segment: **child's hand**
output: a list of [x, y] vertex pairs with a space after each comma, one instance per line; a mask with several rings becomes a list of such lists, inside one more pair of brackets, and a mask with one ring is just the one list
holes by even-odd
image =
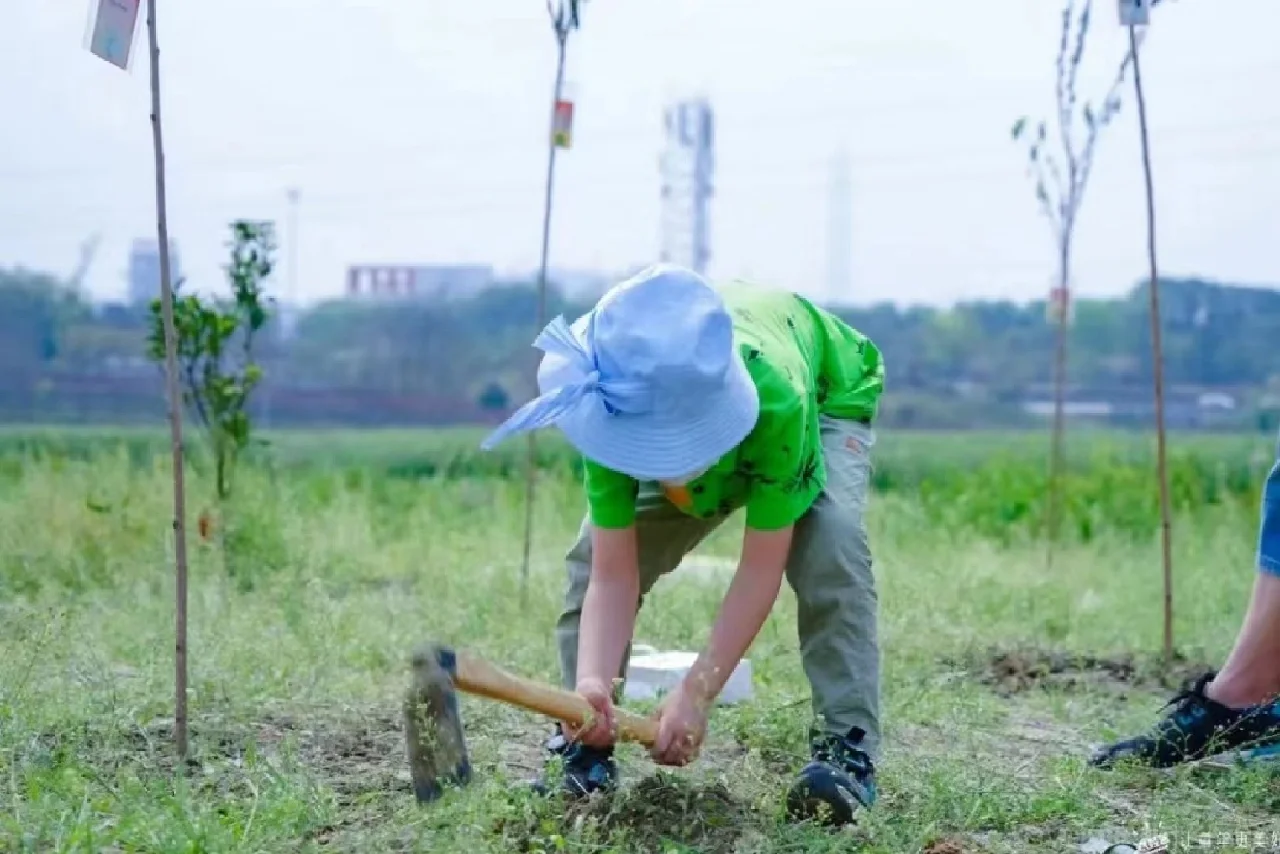
[[576, 729], [570, 724], [564, 723], [565, 731], [571, 740], [579, 741], [589, 746], [600, 748], [606, 748], [615, 742], [615, 724], [611, 689], [603, 680], [588, 677], [580, 680], [577, 685], [577, 693], [590, 704], [594, 712], [594, 720], [581, 729]]
[[682, 683], [664, 699], [657, 712], [659, 727], [658, 737], [651, 752], [653, 760], [661, 765], [682, 766], [696, 759], [707, 728], [707, 705]]

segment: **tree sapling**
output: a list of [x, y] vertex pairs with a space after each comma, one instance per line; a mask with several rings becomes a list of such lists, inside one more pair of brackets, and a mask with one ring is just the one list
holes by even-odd
[[1031, 131], [1029, 117], [1023, 115], [1012, 127], [1013, 141], [1026, 143], [1029, 168], [1040, 210], [1051, 226], [1056, 253], [1055, 292], [1050, 304], [1055, 313], [1056, 337], [1053, 375], [1054, 409], [1047, 512], [1048, 558], [1051, 565], [1061, 521], [1061, 481], [1064, 464], [1064, 412], [1068, 333], [1071, 299], [1071, 267], [1074, 233], [1093, 166], [1099, 136], [1121, 111], [1121, 91], [1132, 65], [1134, 50], [1128, 50], [1101, 101], [1080, 100], [1077, 83], [1092, 18], [1093, 0], [1067, 0], [1061, 14], [1061, 32], [1056, 61], [1055, 114], [1053, 120], [1041, 119]]
[[[184, 281], [174, 285], [173, 320], [176, 337], [176, 354], [184, 402], [194, 414], [208, 442], [215, 468], [215, 497], [220, 510], [231, 496], [237, 462], [252, 442], [251, 398], [264, 374], [254, 355], [255, 338], [269, 320], [268, 303], [263, 284], [274, 268], [275, 237], [272, 223], [239, 220], [231, 223], [230, 260], [225, 268], [231, 289], [231, 299], [207, 299], [193, 293], [180, 293]], [[152, 360], [164, 359], [164, 340], [160, 300], [151, 303], [151, 327], [147, 349]], [[201, 515], [201, 534], [208, 538], [211, 520]]]

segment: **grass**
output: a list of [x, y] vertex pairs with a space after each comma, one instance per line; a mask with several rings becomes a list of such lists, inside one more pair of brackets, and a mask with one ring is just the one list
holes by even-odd
[[[962, 538], [976, 535], [1006, 545], [1044, 537], [1048, 487], [1045, 436], [1038, 433], [989, 432], [936, 433], [888, 431], [877, 441], [873, 486], [880, 494], [908, 496], [929, 515], [931, 524]], [[522, 478], [525, 471], [525, 443], [512, 441], [489, 453], [479, 451], [481, 429], [420, 430], [270, 431], [251, 451], [250, 464], [285, 478], [320, 471], [390, 481], [467, 481], [482, 478]], [[1152, 438], [1141, 434], [1079, 427], [1068, 444], [1061, 532], [1073, 539], [1088, 543], [1097, 532], [1112, 530], [1146, 538], [1158, 530], [1158, 492], [1154, 484], [1155, 450]], [[1170, 442], [1169, 471], [1172, 505], [1184, 513], [1229, 503], [1252, 510], [1257, 505], [1259, 488], [1274, 459], [1274, 437], [1257, 434], [1173, 434]], [[0, 428], [0, 479], [19, 474], [28, 462], [100, 459], [104, 456], [125, 455], [138, 466], [167, 455], [167, 434], [160, 429], [51, 428]], [[581, 459], [553, 432], [538, 443], [538, 468], [554, 477], [581, 476]], [[193, 464], [207, 469], [205, 446], [197, 435], [187, 444]]]
[[[393, 475], [503, 475], [523, 471], [525, 443], [508, 443], [489, 453], [479, 449], [485, 428], [390, 429], [272, 429], [259, 434], [271, 447], [273, 460], [284, 467], [367, 468]], [[1043, 469], [1048, 449], [1048, 432], [988, 431], [945, 432], [885, 430], [877, 445], [878, 468], [892, 474], [891, 483], [916, 484], [933, 472], [951, 473], [996, 460], [1027, 462]], [[36, 426], [0, 426], [0, 459], [33, 454], [49, 454], [66, 458], [93, 459], [121, 448], [137, 460], [146, 461], [168, 449], [167, 427]], [[1273, 457], [1275, 436], [1261, 433], [1172, 432], [1168, 436], [1174, 456], [1193, 457], [1231, 466], [1268, 464]], [[1070, 462], [1077, 468], [1097, 462], [1099, 458], [1151, 465], [1156, 447], [1151, 434], [1080, 426], [1074, 427], [1067, 449]], [[570, 468], [576, 462], [569, 446], [552, 431], [539, 436], [540, 461], [547, 467]], [[188, 434], [194, 436], [195, 426], [187, 425]], [[198, 450], [198, 438], [191, 445]]]
[[[496, 703], [465, 698], [462, 708], [479, 777], [471, 787], [425, 809], [410, 794], [399, 715], [411, 647], [428, 637], [467, 646], [522, 674], [555, 681], [554, 623], [562, 593], [562, 559], [583, 505], [568, 475], [549, 475], [543, 486], [528, 602], [518, 594], [522, 486], [501, 478], [407, 479], [360, 467], [246, 472], [240, 483], [231, 568], [193, 536], [190, 610], [192, 768], [176, 774], [171, 751], [173, 658], [172, 570], [166, 539], [170, 494], [165, 460], [105, 454], [22, 457], [0, 475], [0, 851], [224, 852], [337, 851], [927, 851], [1067, 851], [1091, 836], [1131, 842], [1155, 829], [1191, 843], [1208, 832], [1216, 850], [1258, 850], [1219, 845], [1223, 833], [1271, 833], [1280, 803], [1280, 779], [1259, 769], [1095, 772], [1085, 762], [1091, 744], [1149, 726], [1171, 689], [1153, 675], [1161, 637], [1159, 538], [1099, 525], [1087, 542], [1072, 541], [1046, 571], [1043, 544], [1031, 539], [1008, 542], [935, 524], [930, 509], [906, 489], [875, 496], [870, 523], [880, 588], [886, 753], [881, 767], [882, 802], [852, 830], [833, 832], [783, 821], [779, 799], [803, 758], [809, 696], [798, 658], [793, 597], [787, 589], [750, 654], [756, 675], [754, 702], [716, 711], [702, 762], [679, 772], [659, 772], [635, 748], [622, 750], [628, 789], [608, 803], [568, 812], [529, 797], [517, 784], [535, 773], [546, 722]], [[1177, 636], [1185, 672], [1222, 659], [1235, 635], [1251, 587], [1255, 507], [1232, 501], [1183, 512], [1175, 527]], [[660, 583], [641, 614], [637, 639], [662, 647], [698, 648], [726, 584], [716, 575], [682, 570]], [[1042, 673], [1042, 657], [1060, 651], [1136, 661], [1134, 672], [1087, 663], [1077, 672]], [[731, 558], [738, 529], [731, 524], [699, 550]], [[193, 520], [209, 486], [192, 473]]]

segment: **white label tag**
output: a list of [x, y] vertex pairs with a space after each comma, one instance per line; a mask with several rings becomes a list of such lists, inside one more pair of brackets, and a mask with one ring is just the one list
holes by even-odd
[[97, 6], [88, 45], [90, 52], [102, 59], [122, 69], [128, 69], [138, 23], [141, 0], [95, 0]]
[[1150, 22], [1151, 0], [1118, 0], [1119, 6], [1119, 17], [1121, 25], [1126, 27], [1133, 26], [1147, 26]]

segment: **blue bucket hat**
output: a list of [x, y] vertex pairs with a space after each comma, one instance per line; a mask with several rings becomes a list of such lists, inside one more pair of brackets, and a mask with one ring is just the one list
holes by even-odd
[[700, 473], [738, 445], [754, 428], [759, 412], [758, 392], [735, 345], [732, 319], [719, 293], [693, 270], [667, 264], [653, 265], [610, 289], [590, 312], [569, 326], [561, 316], [550, 322], [533, 343], [545, 353], [537, 373], [540, 396], [520, 408], [481, 444], [488, 451], [512, 434], [555, 424], [582, 455], [598, 464], [640, 480], [672, 480]]

